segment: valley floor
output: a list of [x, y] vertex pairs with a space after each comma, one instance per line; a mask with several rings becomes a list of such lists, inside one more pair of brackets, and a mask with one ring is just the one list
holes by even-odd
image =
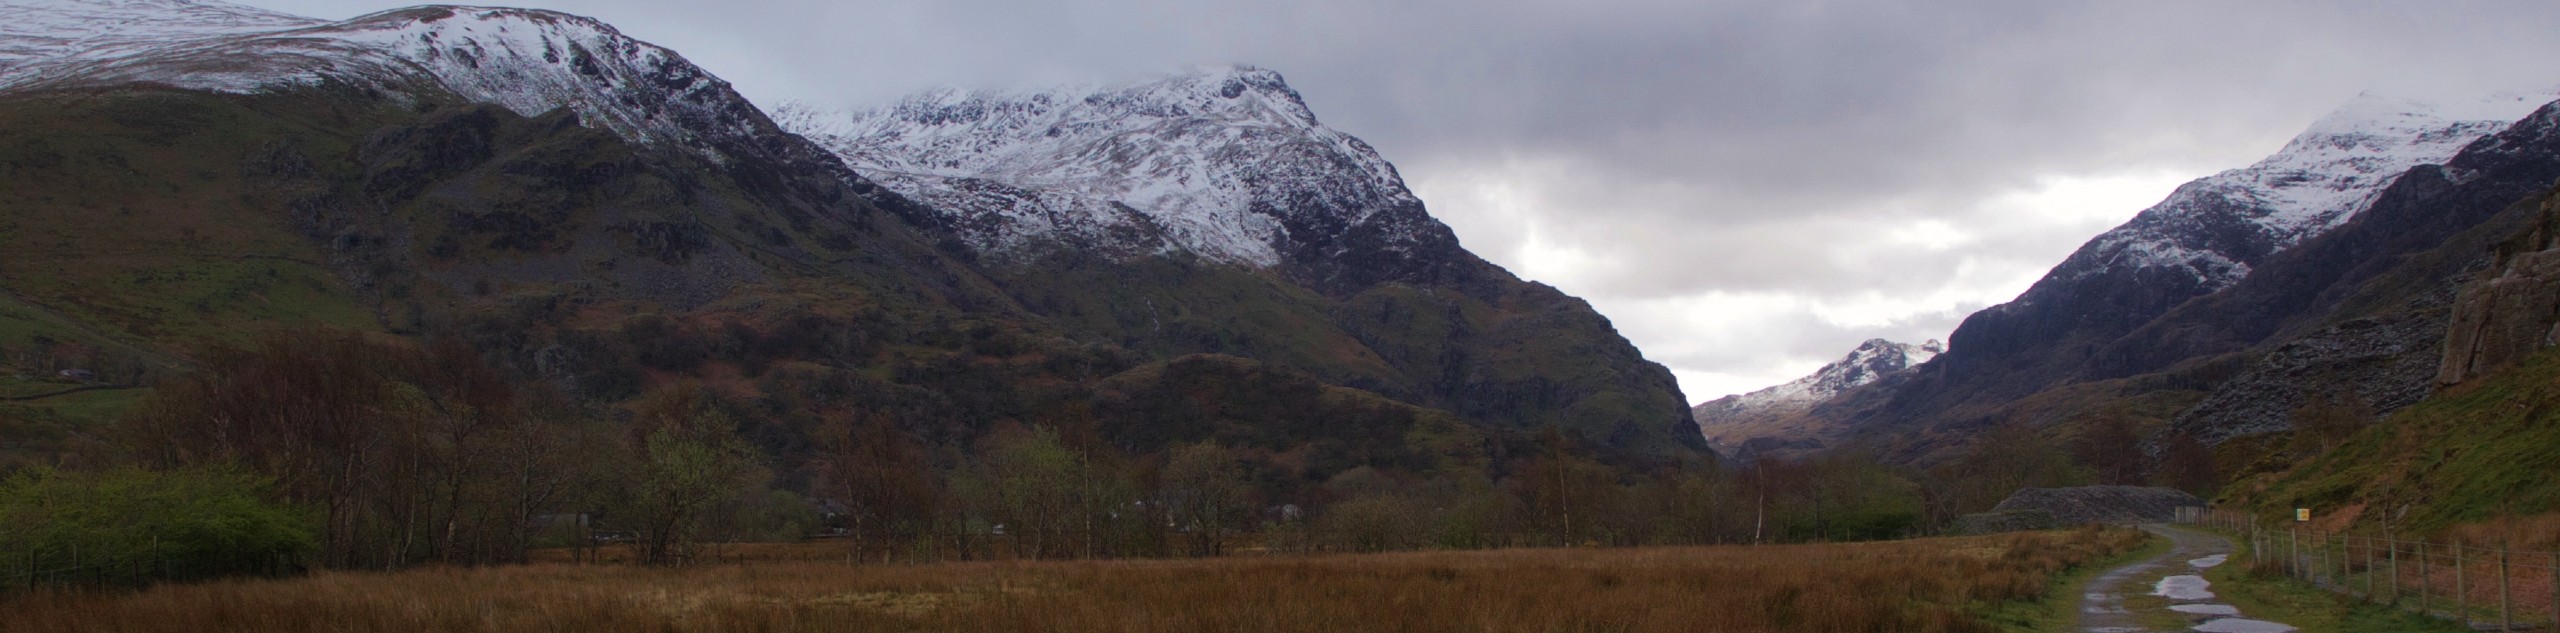
[[0, 629], [29, 632], [90, 631], [1080, 631], [1994, 631], [1987, 614], [2027, 604], [2078, 601], [2053, 591], [2072, 570], [2131, 553], [2150, 537], [2127, 529], [2088, 530], [1848, 544], [1619, 549], [1550, 549], [1128, 561], [991, 562], [853, 566], [841, 563], [775, 562], [665, 569], [617, 565], [542, 564], [474, 569], [429, 569], [390, 573], [326, 573], [286, 580], [243, 580], [157, 587], [137, 592], [26, 594], [0, 601]]

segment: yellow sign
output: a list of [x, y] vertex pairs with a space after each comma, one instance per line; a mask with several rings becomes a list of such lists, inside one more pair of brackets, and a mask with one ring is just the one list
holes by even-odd
[[2296, 511], [2296, 520], [2299, 522], [2306, 522], [2311, 520], [2311, 510], [2306, 508], [2298, 508]]

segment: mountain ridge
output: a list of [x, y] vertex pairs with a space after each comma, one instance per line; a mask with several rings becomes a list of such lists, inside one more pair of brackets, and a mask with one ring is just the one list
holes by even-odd
[[[1700, 445], [1668, 370], [1648, 361], [1584, 301], [1515, 277], [1463, 250], [1364, 143], [1320, 127], [1275, 72], [1233, 69], [1229, 78], [1266, 84], [1226, 96], [1225, 80], [1186, 95], [1269, 100], [1260, 139], [1292, 152], [1226, 152], [1249, 199], [1228, 218], [1266, 221], [1271, 266], [1242, 265], [1189, 251], [1053, 248], [1019, 260], [967, 240], [966, 209], [911, 198], [867, 180], [833, 152], [785, 129], [707, 70], [591, 19], [547, 11], [423, 6], [315, 23], [217, 3], [97, 0], [16, 5], [89, 8], [125, 30], [24, 39], [31, 22], [0, 32], [0, 108], [15, 121], [8, 172], [29, 228], [82, 239], [7, 250], [8, 271], [79, 271], [0, 279], [38, 306], [72, 306], [120, 342], [176, 351], [296, 313], [242, 302], [279, 295], [277, 271], [242, 268], [207, 281], [236, 287], [170, 305], [123, 286], [235, 268], [230, 250], [299, 263], [283, 278], [340, 326], [471, 342], [498, 363], [594, 406], [655, 389], [699, 384], [775, 413], [757, 433], [778, 455], [804, 446], [820, 414], [892, 415], [929, 443], [955, 447], [1001, 423], [1061, 424], [1093, 417], [1103, 378], [1144, 365], [1230, 354], [1270, 366], [1209, 381], [1287, 374], [1381, 395], [1396, 406], [1359, 408], [1378, 429], [1398, 429], [1439, 410], [1459, 413], [1498, 447], [1552, 424], [1608, 460], [1693, 460]], [[1113, 407], [1101, 426], [1191, 442], [1219, 433], [1151, 406]], [[149, 218], [150, 231], [77, 231], [100, 208], [133, 215], [194, 213], [223, 218], [222, 230], [203, 230], [193, 216]], [[1329, 442], [1327, 459], [1393, 460], [1407, 447]], [[173, 173], [214, 174], [200, 188], [135, 186], [126, 180]], [[1317, 439], [1290, 433], [1236, 434], [1277, 455]], [[1296, 156], [1295, 173], [1254, 169], [1272, 155]], [[163, 329], [187, 309], [207, 328]], [[151, 255], [98, 260], [97, 251]], [[1261, 415], [1239, 401], [1238, 421]]]
[[1701, 431], [1719, 452], [1728, 456], [1788, 455], [1823, 446], [1824, 430], [1796, 422], [1817, 405], [1860, 387], [1900, 375], [1946, 351], [1943, 343], [1933, 339], [1920, 344], [1899, 343], [1880, 338], [1867, 340], [1848, 354], [1796, 380], [1742, 394], [1733, 394], [1698, 404], [1692, 410]]

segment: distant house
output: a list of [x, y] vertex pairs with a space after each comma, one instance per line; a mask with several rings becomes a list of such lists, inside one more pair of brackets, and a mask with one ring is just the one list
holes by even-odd
[[1295, 504], [1284, 504], [1265, 508], [1263, 512], [1265, 520], [1276, 522], [1294, 522], [1303, 518], [1303, 510]]
[[832, 499], [822, 499], [814, 504], [814, 510], [822, 521], [834, 521], [851, 514], [850, 507], [845, 503]]
[[83, 382], [96, 382], [97, 376], [93, 370], [81, 368], [74, 368], [62, 370], [57, 373], [59, 377], [66, 379]]

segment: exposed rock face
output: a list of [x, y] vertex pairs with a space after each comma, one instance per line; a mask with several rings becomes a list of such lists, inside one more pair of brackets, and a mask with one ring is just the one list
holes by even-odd
[[1800, 453], [1824, 447], [1816, 428], [1786, 423], [1807, 413], [1816, 405], [1856, 388], [1903, 373], [1945, 351], [1944, 345], [1935, 339], [1916, 345], [1871, 338], [1840, 359], [1803, 378], [1745, 394], [1730, 395], [1695, 406], [1691, 411], [1711, 445], [1725, 455]]
[[2546, 197], [2534, 226], [2499, 246], [2488, 272], [2464, 287], [2453, 305], [2435, 383], [2450, 386], [2499, 369], [2560, 341], [2560, 198]]
[[2292, 411], [2314, 398], [2346, 394], [2362, 400], [2381, 416], [2416, 403], [2431, 393], [2430, 380], [2437, 372], [2436, 342], [2443, 339], [2451, 286], [2444, 290], [2424, 295], [2399, 312], [2345, 321], [2282, 344], [2252, 360], [2244, 370], [2212, 392], [2207, 399], [2175, 417], [2171, 426], [2211, 446], [2234, 437], [2289, 429]]
[[2049, 515], [2059, 525], [2070, 526], [2094, 523], [2118, 524], [2166, 522], [2174, 519], [2176, 508], [2205, 506], [2204, 500], [2183, 491], [2159, 487], [2111, 486], [2086, 486], [2069, 488], [2033, 488], [2020, 490], [1994, 508], [1993, 513], [2029, 512], [2040, 511]]

